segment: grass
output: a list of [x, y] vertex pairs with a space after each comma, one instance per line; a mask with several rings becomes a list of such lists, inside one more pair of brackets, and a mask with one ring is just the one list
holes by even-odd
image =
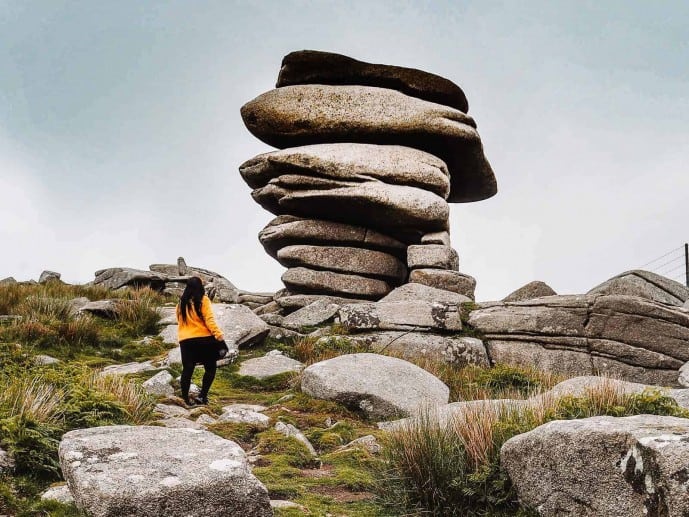
[[650, 414], [689, 417], [689, 411], [678, 406], [674, 400], [659, 390], [648, 389], [641, 394], [626, 394], [612, 381], [605, 381], [587, 390], [579, 397], [569, 396], [558, 398], [547, 396], [533, 397], [528, 404], [519, 407], [491, 405], [470, 407], [452, 419], [448, 425], [440, 425], [428, 411], [384, 439], [384, 455], [386, 468], [382, 473], [378, 492], [389, 505], [401, 511], [418, 511], [433, 515], [481, 516], [486, 515], [532, 515], [528, 509], [520, 508], [515, 492], [508, 477], [499, 464], [499, 454], [502, 444], [513, 436], [529, 431], [550, 420], [581, 418], [601, 415], [626, 416], [637, 414]]

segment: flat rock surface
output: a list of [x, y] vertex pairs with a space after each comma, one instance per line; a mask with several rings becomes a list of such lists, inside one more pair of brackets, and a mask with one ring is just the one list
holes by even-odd
[[542, 516], [581, 515], [629, 516], [656, 515], [689, 515], [689, 500], [686, 493], [685, 475], [689, 458], [689, 420], [671, 417], [640, 415], [620, 418], [603, 416], [576, 420], [549, 422], [527, 433], [515, 436], [504, 444], [501, 450], [501, 466], [507, 471], [523, 504], [537, 509]]
[[269, 353], [264, 356], [259, 358], [248, 359], [240, 364], [239, 375], [250, 376], [261, 379], [289, 372], [296, 372], [300, 371], [304, 368], [304, 364], [288, 357], [280, 353]]
[[136, 516], [140, 517], [225, 515], [272, 516], [267, 490], [251, 473], [243, 450], [235, 443], [205, 431], [144, 426], [109, 426], [71, 431], [63, 436], [59, 449], [60, 465], [78, 507], [95, 516]]
[[259, 155], [249, 160], [240, 166], [240, 173], [249, 186], [256, 188], [264, 186], [271, 180], [285, 174], [303, 174], [356, 182], [376, 180], [391, 184], [407, 185], [430, 191], [445, 199], [449, 193], [450, 183], [447, 167], [443, 161], [433, 155], [410, 147], [349, 143], [335, 143], [304, 146], [290, 148]]
[[[392, 286], [384, 280], [369, 278], [357, 275], [315, 270], [302, 267], [289, 268], [282, 276], [282, 281], [290, 291], [308, 294], [342, 295], [360, 298], [378, 299], [385, 295], [392, 290]], [[276, 301], [282, 305], [280, 299]]]
[[290, 293], [276, 298], [276, 303], [287, 312], [294, 311], [321, 300], [325, 300], [329, 303], [340, 305], [351, 303], [368, 303], [368, 300], [353, 298], [327, 295], [305, 294]]
[[406, 245], [398, 240], [362, 226], [357, 226], [329, 221], [313, 219], [304, 219], [291, 216], [278, 216], [269, 223], [259, 234], [259, 240], [268, 254], [276, 258], [278, 250], [286, 246], [298, 244], [347, 246], [382, 251], [400, 257], [406, 253]]
[[417, 283], [410, 282], [396, 288], [379, 301], [381, 302], [404, 301], [416, 301], [421, 300], [431, 302], [436, 302], [452, 304], [460, 304], [474, 301], [467, 296], [451, 291], [436, 288]]
[[324, 269], [337, 272], [382, 278], [399, 284], [406, 279], [407, 271], [405, 264], [395, 257], [383, 252], [352, 247], [300, 245], [293, 245], [280, 249], [277, 256], [279, 262], [286, 267], [302, 267]]
[[374, 354], [364, 353], [345, 355], [313, 364], [304, 370], [302, 376], [302, 391], [315, 398], [334, 400], [362, 411], [370, 417], [380, 419], [409, 416], [423, 407], [446, 404], [449, 396], [449, 389], [439, 379], [413, 364], [400, 359]]
[[459, 305], [417, 300], [411, 301], [380, 302], [365, 304], [355, 304], [345, 305], [340, 308], [339, 315], [341, 324], [347, 329], [354, 332], [372, 330], [419, 330], [458, 331], [462, 329]]
[[311, 50], [294, 51], [284, 57], [278, 78], [277, 87], [301, 84], [354, 84], [387, 88], [398, 90], [405, 94], [452, 107], [464, 112], [468, 112], [468, 102], [464, 93], [458, 85], [438, 75], [416, 69], [382, 64], [374, 64], [361, 61], [340, 54]]
[[326, 299], [318, 300], [282, 318], [280, 323], [283, 327], [300, 332], [304, 327], [313, 327], [327, 322], [333, 319], [339, 310], [341, 304], [332, 303]]
[[361, 86], [298, 85], [279, 88], [263, 94], [243, 106], [241, 112], [244, 123], [253, 135], [272, 146], [282, 148], [316, 144], [347, 142], [408, 146], [428, 152], [442, 159], [448, 166], [451, 178], [450, 202], [476, 201], [490, 197], [498, 191], [493, 172], [483, 153], [482, 145], [473, 119], [461, 111], [405, 95], [397, 91], [381, 88]]
[[422, 268], [411, 271], [409, 277], [409, 282], [419, 283], [427, 286], [458, 293], [468, 297], [473, 300], [476, 284], [476, 280], [471, 276], [455, 271], [451, 271], [436, 269]]

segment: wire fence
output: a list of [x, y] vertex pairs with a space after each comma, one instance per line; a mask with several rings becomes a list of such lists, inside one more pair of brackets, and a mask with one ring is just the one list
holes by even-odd
[[687, 245], [686, 244], [669, 251], [642, 265], [638, 268], [656, 273], [689, 286], [689, 267], [687, 264]]

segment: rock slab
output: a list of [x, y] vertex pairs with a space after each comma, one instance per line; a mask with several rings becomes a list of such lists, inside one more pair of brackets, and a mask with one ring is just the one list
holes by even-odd
[[60, 466], [78, 507], [94, 517], [136, 516], [141, 517], [175, 516], [240, 515], [262, 517], [272, 515], [267, 490], [251, 473], [243, 450], [235, 443], [205, 431], [189, 429], [174, 429], [146, 426], [109, 426], [72, 431], [64, 435], [59, 447]]

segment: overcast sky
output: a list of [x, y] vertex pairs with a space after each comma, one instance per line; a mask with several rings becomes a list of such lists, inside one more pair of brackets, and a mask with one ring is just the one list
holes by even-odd
[[[643, 264], [689, 241], [689, 2], [576, 1], [436, 1], [243, 1], [0, 1], [0, 277], [36, 278], [44, 268], [59, 271], [67, 282], [89, 282], [97, 269], [115, 266], [146, 268], [152, 263], [172, 263], [182, 254], [190, 264], [218, 271], [243, 290], [278, 290], [283, 269], [261, 249], [256, 233], [273, 217], [252, 201], [249, 187], [240, 179], [238, 164], [270, 149], [247, 132], [238, 113], [241, 105], [274, 86], [282, 57], [295, 49], [331, 50], [364, 60], [419, 68], [447, 77], [463, 87], [498, 181], [498, 195], [484, 202], [451, 206], [451, 234], [463, 271], [478, 278], [477, 299], [497, 299], [533, 279], [544, 280], [559, 293], [582, 293], [609, 277]], [[681, 268], [668, 273], [680, 279]]]

